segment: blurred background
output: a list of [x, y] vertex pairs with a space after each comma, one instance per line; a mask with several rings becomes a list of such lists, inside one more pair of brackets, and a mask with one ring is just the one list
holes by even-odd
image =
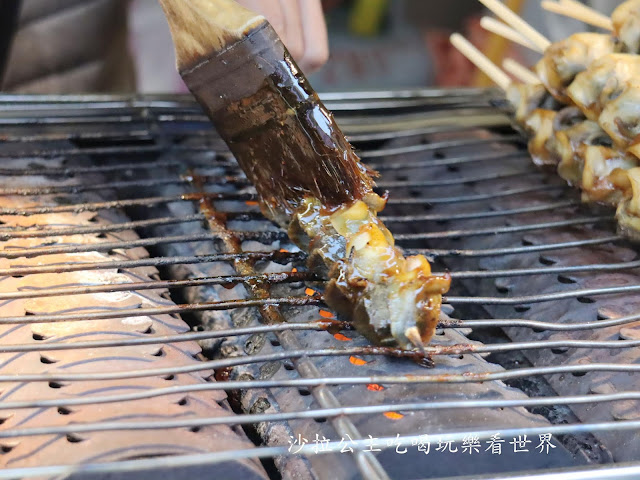
[[[157, 0], [0, 0], [0, 71], [3, 91], [31, 93], [128, 92], [182, 92], [187, 90], [175, 70], [173, 48], [167, 25]], [[534, 64], [538, 57], [525, 49], [518, 48], [482, 30], [478, 21], [484, 13], [478, 0], [322, 0], [329, 35], [330, 57], [325, 66], [309, 78], [318, 91], [377, 89], [432, 86], [482, 86], [490, 84], [468, 62], [449, 45], [448, 38], [453, 31], [462, 32], [477, 46], [498, 63], [507, 56], [528, 65]], [[589, 30], [586, 26], [542, 11], [538, 0], [505, 0], [507, 4], [553, 41], [575, 32]], [[584, 2], [608, 14], [619, 4], [619, 0], [593, 0]]]

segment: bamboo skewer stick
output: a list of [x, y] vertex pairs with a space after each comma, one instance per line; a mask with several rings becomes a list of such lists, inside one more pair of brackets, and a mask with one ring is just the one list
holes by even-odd
[[596, 21], [600, 22], [602, 29], [613, 30], [613, 26], [612, 21], [610, 17], [603, 14], [597, 10], [582, 3], [575, 0], [559, 0], [560, 4], [568, 6], [568, 7], [577, 9], [583, 12], [588, 15]]
[[491, 17], [485, 16], [481, 18], [480, 24], [484, 29], [534, 51], [543, 53], [525, 37], [502, 22]]
[[511, 74], [519, 80], [524, 83], [535, 84], [539, 84], [540, 80], [536, 74], [526, 67], [513, 59], [508, 58], [503, 61], [502, 66], [504, 70]]
[[[483, 43], [482, 51], [494, 64], [499, 65], [506, 55], [512, 43], [507, 39], [501, 36], [489, 33], [486, 39]], [[493, 84], [492, 80], [483, 73], [478, 70], [472, 83], [474, 86], [485, 87], [492, 86]], [[505, 0], [505, 5], [511, 10], [517, 14], [522, 10], [523, 5], [526, 0]]]
[[581, 21], [588, 24], [610, 31], [613, 30], [611, 19], [592, 9], [572, 0], [566, 0], [560, 3], [557, 3], [550, 0], [543, 0], [541, 3], [542, 8], [548, 11]]
[[544, 51], [552, 43], [515, 13], [498, 0], [479, 0], [481, 3], [514, 29], [519, 32], [541, 51]]
[[450, 40], [453, 46], [485, 74], [505, 92], [511, 83], [510, 78], [497, 66], [464, 37], [457, 33], [455, 33], [450, 36]]

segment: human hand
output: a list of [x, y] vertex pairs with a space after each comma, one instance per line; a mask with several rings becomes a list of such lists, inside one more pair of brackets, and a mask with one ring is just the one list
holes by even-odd
[[310, 73], [322, 67], [327, 60], [329, 55], [327, 32], [320, 0], [237, 0], [240, 4], [249, 9], [264, 16], [274, 28], [302, 70], [306, 73]]

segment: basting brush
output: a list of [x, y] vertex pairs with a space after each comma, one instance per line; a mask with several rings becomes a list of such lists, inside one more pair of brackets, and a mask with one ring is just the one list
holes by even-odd
[[327, 278], [324, 301], [351, 321], [370, 340], [383, 345], [424, 348], [434, 332], [440, 313], [442, 294], [449, 289], [449, 275], [432, 275], [428, 261], [422, 256], [405, 258], [395, 246], [392, 235], [376, 216], [386, 201], [373, 192], [372, 173], [361, 163], [331, 115], [321, 102], [273, 29], [264, 18], [240, 6], [232, 0], [160, 0], [170, 27], [176, 51], [178, 69], [184, 81], [208, 115], [258, 193], [263, 211], [272, 219], [288, 229], [291, 239], [309, 253], [309, 267]]
[[274, 30], [265, 18], [246, 9], [232, 0], [160, 0], [169, 24], [175, 46], [178, 69], [187, 86], [202, 106], [250, 180], [256, 187], [263, 203], [271, 212], [272, 217], [283, 211], [290, 213], [299, 206], [300, 199], [307, 195], [318, 198], [328, 207], [340, 205], [354, 198], [360, 198], [372, 191], [373, 184], [370, 173], [359, 161], [352, 148], [294, 61]]

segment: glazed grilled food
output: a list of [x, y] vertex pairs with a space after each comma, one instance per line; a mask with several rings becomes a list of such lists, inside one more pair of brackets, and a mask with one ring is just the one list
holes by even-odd
[[626, 179], [629, 184], [625, 195], [618, 205], [616, 213], [616, 217], [620, 231], [626, 236], [634, 240], [640, 240], [640, 167], [631, 169], [626, 172]]
[[567, 104], [572, 103], [565, 91], [566, 87], [573, 81], [577, 74], [583, 71], [595, 60], [607, 54], [614, 52], [615, 42], [612, 35], [591, 33], [577, 33], [564, 40], [555, 43], [546, 49], [542, 58], [537, 64], [535, 68], [538, 77], [549, 93], [562, 103]]
[[607, 54], [595, 60], [583, 71], [576, 75], [574, 80], [566, 89], [566, 94], [570, 99], [590, 120], [597, 121], [606, 105], [619, 96], [628, 84], [634, 79], [640, 77], [640, 56], [635, 54]]
[[631, 191], [626, 171], [640, 165], [640, 159], [628, 152], [614, 147], [609, 137], [598, 123], [587, 119], [577, 107], [565, 107], [557, 111], [537, 107], [541, 102], [540, 86], [535, 86], [524, 84], [512, 84], [506, 93], [512, 102], [520, 102], [511, 106], [516, 120], [530, 137], [528, 146], [535, 164], [545, 166], [557, 166], [557, 173], [571, 185], [581, 189], [583, 202], [590, 201], [615, 206]]
[[393, 237], [376, 215], [385, 207], [385, 200], [374, 192], [373, 173], [361, 163], [331, 115], [312, 88], [273, 29], [264, 18], [228, 0], [161, 0], [172, 34], [181, 75], [214, 124], [248, 178], [256, 188], [263, 213], [288, 230], [292, 241], [309, 253], [309, 266], [327, 280], [325, 301], [376, 343], [404, 348], [421, 348], [431, 339], [440, 315], [441, 296], [449, 289], [450, 277], [433, 275], [425, 256], [405, 257], [395, 245]]
[[536, 71], [541, 83], [533, 85], [512, 83], [505, 91], [516, 125], [529, 136], [528, 147], [535, 164], [544, 167], [556, 167], [559, 175], [571, 185], [581, 189], [583, 201], [600, 203], [617, 207], [617, 217], [620, 231], [630, 237], [640, 240], [640, 55], [640, 0], [631, 0], [620, 5], [612, 16], [614, 35], [586, 33], [575, 34], [562, 41], [550, 45], [536, 66]]
[[[440, 276], [432, 275], [429, 264], [424, 256], [405, 257], [394, 245], [394, 238], [377, 216], [387, 201], [374, 192], [373, 173], [361, 163], [328, 111], [286, 51], [283, 64], [291, 69], [289, 76], [279, 73], [271, 77], [255, 101], [243, 103], [213, 115], [214, 121], [244, 171], [255, 186], [259, 195], [263, 212], [282, 227], [287, 228], [291, 239], [302, 249], [309, 253], [309, 267], [329, 280], [324, 294], [326, 303], [352, 322], [366, 336], [375, 343], [404, 348], [422, 348], [432, 337], [439, 318], [442, 295], [448, 291], [450, 280], [448, 275]], [[264, 99], [264, 91], [273, 92], [277, 90], [288, 100], [281, 106], [275, 100], [275, 94]], [[294, 138], [301, 129], [305, 137], [295, 144], [283, 142], [282, 138]], [[277, 136], [273, 137], [273, 130], [264, 128], [272, 122], [278, 125]]]
[[372, 192], [363, 198], [334, 208], [327, 208], [317, 198], [307, 197], [293, 215], [289, 228], [289, 236], [298, 245], [309, 252], [309, 267], [330, 279], [325, 289], [325, 301], [341, 314], [351, 319], [358, 330], [375, 343], [383, 345], [397, 345], [403, 348], [412, 346], [420, 347], [432, 337], [439, 319], [442, 294], [449, 290], [450, 277], [433, 275], [425, 256], [413, 256], [405, 258], [395, 246], [393, 236], [376, 216], [384, 206], [385, 200]]

